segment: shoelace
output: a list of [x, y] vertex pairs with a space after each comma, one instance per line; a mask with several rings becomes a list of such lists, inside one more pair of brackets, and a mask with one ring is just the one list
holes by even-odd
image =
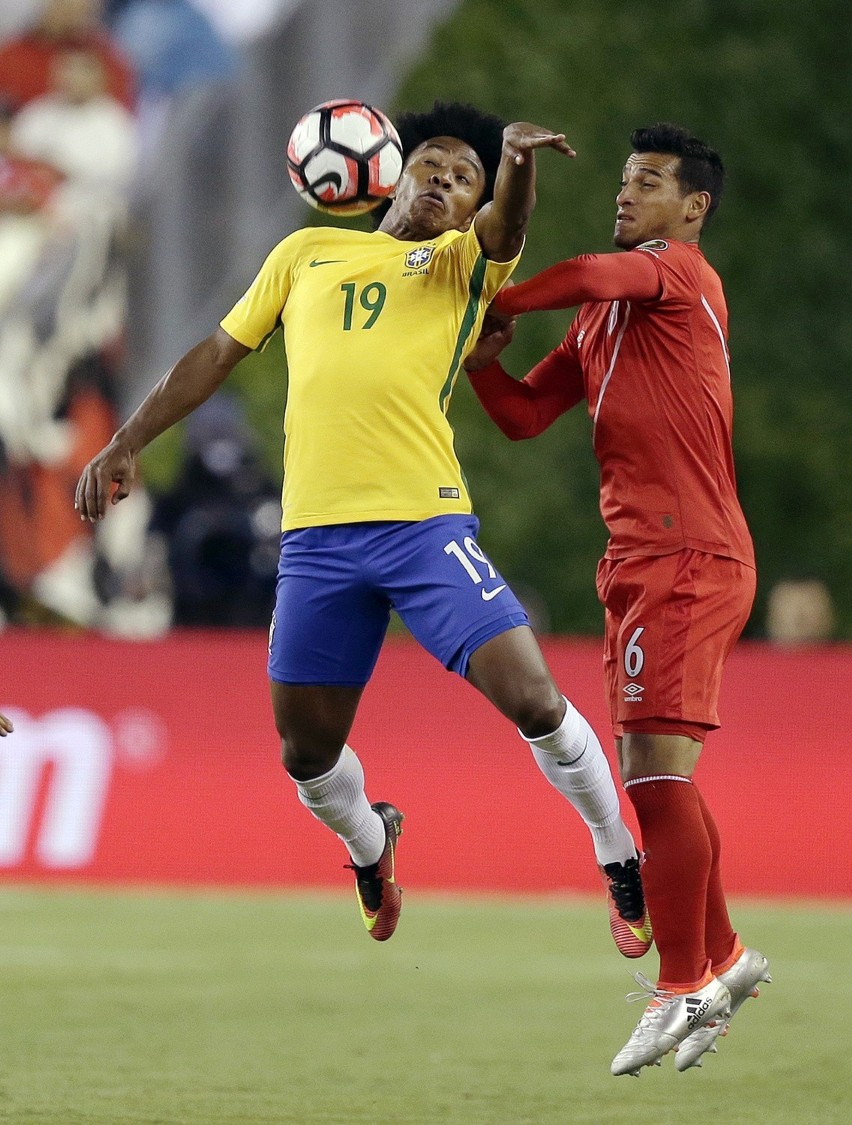
[[[609, 879], [611, 893], [616, 906], [620, 913], [625, 917], [638, 919], [643, 917], [645, 906], [641, 885], [638, 880], [639, 863], [635, 859], [619, 865], [613, 864], [603, 868]], [[608, 868], [619, 866], [624, 875], [613, 874]], [[632, 876], [627, 872], [635, 872]]]
[[627, 1002], [635, 1002], [641, 1000], [648, 1000], [649, 996], [653, 998], [658, 998], [665, 1001], [675, 998], [678, 994], [665, 989], [660, 989], [643, 974], [640, 972], [633, 973], [633, 978], [643, 991], [628, 993], [625, 998]]
[[[681, 995], [668, 990], [659, 988], [640, 972], [636, 972], [633, 976], [635, 981], [640, 985], [643, 991], [628, 993], [625, 998], [627, 1002], [633, 1002], [651, 999], [631, 1037], [635, 1036], [642, 1028], [647, 1028], [668, 1006], [671, 1001], [676, 999]], [[696, 1030], [705, 1030], [715, 1028], [718, 1021], [714, 1019]], [[660, 1001], [654, 1004], [654, 1000]]]
[[[628, 1003], [644, 1000], [648, 1005], [634, 1032], [638, 1031], [640, 1027], [647, 1026], [650, 1021], [660, 1014], [677, 995], [671, 991], [659, 988], [640, 972], [636, 972], [632, 977], [641, 987], [642, 991], [628, 993], [625, 998]], [[655, 1005], [654, 1000], [660, 1001]]]

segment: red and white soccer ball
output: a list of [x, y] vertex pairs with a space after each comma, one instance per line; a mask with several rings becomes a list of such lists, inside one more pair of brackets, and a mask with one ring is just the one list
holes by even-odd
[[287, 161], [289, 176], [298, 194], [310, 205], [321, 211], [341, 215], [357, 215], [372, 210], [388, 197], [398, 182], [402, 169], [402, 148], [396, 128], [382, 111], [359, 101], [340, 99], [322, 103], [305, 114], [295, 126], [288, 142]]

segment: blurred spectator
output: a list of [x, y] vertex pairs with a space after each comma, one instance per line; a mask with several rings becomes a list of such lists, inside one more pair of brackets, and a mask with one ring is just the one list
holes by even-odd
[[130, 109], [135, 101], [135, 82], [131, 65], [117, 47], [101, 22], [103, 0], [44, 0], [38, 6], [38, 14], [29, 27], [0, 44], [0, 94], [20, 106], [48, 92], [51, 84], [51, 71], [56, 54], [69, 47], [89, 49], [97, 55], [104, 69], [106, 91]]
[[124, 242], [129, 196], [138, 157], [134, 115], [106, 91], [107, 73], [100, 53], [88, 47], [63, 47], [52, 55], [49, 91], [29, 101], [8, 124], [4, 164], [12, 211], [17, 189], [19, 210], [32, 221], [43, 220], [42, 239], [27, 256], [19, 250], [16, 284], [8, 284], [0, 315], [0, 560], [7, 617], [17, 620], [53, 619], [144, 635], [164, 630], [171, 613], [163, 560], [145, 554], [150, 503], [145, 496], [122, 512], [113, 533], [95, 535], [73, 512], [73, 491], [80, 469], [117, 427], [114, 369], [126, 321]]
[[788, 645], [820, 643], [830, 640], [835, 629], [835, 612], [830, 592], [824, 583], [815, 579], [780, 580], [770, 591], [768, 602], [766, 628], [769, 639], [779, 644]]
[[12, 122], [14, 114], [12, 104], [0, 98], [0, 317], [33, 271], [53, 228], [51, 203], [64, 176], [53, 165], [26, 157], [16, 152], [12, 145]]
[[109, 438], [117, 425], [110, 374], [100, 355], [92, 355], [74, 364], [66, 381], [65, 393], [52, 418], [64, 437], [64, 449], [52, 458], [0, 459], [0, 606], [7, 621], [24, 623], [65, 622], [135, 637], [158, 635], [167, 629], [171, 621], [170, 585], [163, 545], [148, 533], [152, 504], [142, 488], [116, 510], [112, 529], [98, 527], [96, 532], [80, 521], [73, 509], [73, 493], [80, 471], [91, 456]]
[[180, 478], [172, 490], [157, 501], [152, 527], [167, 538], [174, 599], [174, 622], [179, 625], [240, 627], [267, 626], [272, 609], [280, 543], [280, 487], [261, 466], [255, 441], [236, 398], [221, 391], [195, 411], [187, 421], [186, 455]]
[[165, 116], [173, 99], [198, 88], [232, 80], [237, 72], [237, 57], [233, 48], [225, 42], [209, 19], [188, 0], [107, 0], [104, 10], [105, 22], [133, 65], [138, 83], [137, 111], [144, 144], [149, 147], [156, 143], [163, 128]]
[[137, 150], [136, 125], [134, 115], [107, 91], [107, 74], [98, 52], [83, 47], [58, 50], [50, 64], [50, 86], [46, 93], [28, 102], [17, 114], [12, 125], [12, 143], [19, 153], [50, 163], [67, 177], [68, 194], [77, 210], [87, 205], [92, 210], [102, 205], [103, 199], [93, 200], [92, 191], [126, 200], [136, 168]]
[[[0, 472], [0, 563], [8, 586], [17, 593], [17, 603], [9, 617], [38, 620], [53, 615], [81, 624], [90, 624], [96, 617], [100, 606], [93, 584], [93, 534], [73, 513], [72, 500], [77, 470], [115, 429], [115, 416], [102, 382], [103, 372], [94, 361], [79, 364], [64, 384], [62, 397], [43, 424], [55, 428], [51, 454], [34, 455], [24, 447], [5, 417], [1, 433], [6, 454]], [[19, 389], [24, 411], [30, 398], [25, 382]]]
[[57, 424], [56, 413], [66, 396], [66, 380], [74, 364], [119, 339], [125, 320], [124, 270], [116, 250], [126, 216], [128, 189], [136, 157], [133, 116], [103, 91], [103, 71], [97, 55], [80, 49], [59, 53], [52, 68], [56, 91], [31, 101], [12, 121], [11, 140], [15, 154], [50, 163], [65, 176], [51, 196], [51, 229], [31, 274], [7, 302], [0, 321], [0, 432], [8, 457], [20, 464], [31, 458], [50, 464], [69, 454], [67, 427]]

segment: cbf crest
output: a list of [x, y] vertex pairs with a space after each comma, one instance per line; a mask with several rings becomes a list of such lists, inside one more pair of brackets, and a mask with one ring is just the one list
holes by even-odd
[[408, 252], [405, 257], [405, 264], [408, 269], [417, 270], [425, 268], [430, 262], [434, 252], [434, 247], [422, 246]]

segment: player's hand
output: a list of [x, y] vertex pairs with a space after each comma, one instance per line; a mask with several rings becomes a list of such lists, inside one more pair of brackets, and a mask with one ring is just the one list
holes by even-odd
[[519, 165], [525, 162], [527, 154], [539, 148], [549, 147], [569, 157], [576, 157], [576, 152], [567, 142], [564, 133], [555, 133], [543, 127], [527, 122], [515, 122], [505, 126], [503, 134], [503, 155], [507, 156]]
[[[75, 506], [82, 520], [96, 521], [104, 518], [108, 501], [114, 505], [128, 496], [135, 480], [136, 468], [134, 454], [115, 439], [91, 460], [84, 470], [77, 485], [75, 497]], [[113, 492], [112, 485], [118, 485]]]
[[495, 361], [506, 346], [510, 343], [514, 333], [516, 322], [515, 318], [507, 318], [498, 313], [489, 311], [485, 315], [481, 332], [476, 344], [463, 363], [464, 370], [469, 373], [483, 369]]
[[4, 715], [0, 713], [0, 737], [4, 737], [15, 729], [11, 720]]

